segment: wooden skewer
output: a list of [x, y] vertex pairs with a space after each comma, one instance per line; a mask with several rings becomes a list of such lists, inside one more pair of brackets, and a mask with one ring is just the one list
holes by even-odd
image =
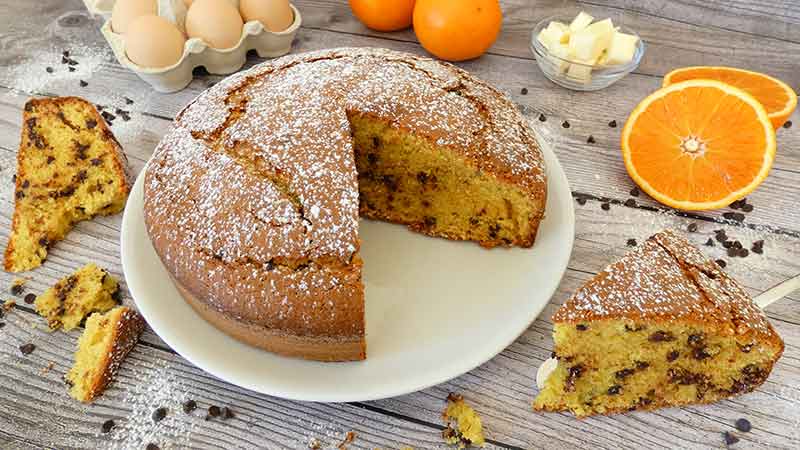
[[756, 305], [763, 309], [778, 300], [789, 294], [795, 290], [800, 289], [800, 274], [794, 277], [784, 281], [763, 292], [753, 299]]

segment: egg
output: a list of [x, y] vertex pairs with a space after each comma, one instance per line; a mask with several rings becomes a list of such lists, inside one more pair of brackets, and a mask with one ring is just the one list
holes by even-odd
[[262, 23], [265, 28], [271, 31], [276, 32], [284, 31], [293, 23], [294, 19], [293, 13], [288, 0], [240, 0], [239, 9], [241, 15], [245, 22], [256, 20]]
[[126, 33], [129, 26], [134, 20], [143, 15], [157, 15], [157, 0], [117, 0], [114, 4], [112, 11], [111, 23], [111, 27], [114, 32], [122, 34]]
[[125, 38], [125, 51], [128, 58], [137, 65], [147, 68], [161, 68], [171, 66], [180, 60], [184, 51], [185, 38], [177, 26], [163, 17], [151, 15], [137, 17], [129, 26]]
[[243, 21], [235, 6], [226, 0], [194, 0], [187, 12], [185, 23], [187, 33], [190, 38], [200, 38], [213, 48], [220, 49], [227, 49], [237, 45], [242, 35]]
[[193, 0], [183, 0], [183, 2], [187, 8], [193, 3]]

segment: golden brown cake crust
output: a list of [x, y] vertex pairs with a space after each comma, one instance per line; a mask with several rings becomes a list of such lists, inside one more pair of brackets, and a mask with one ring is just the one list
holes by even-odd
[[609, 319], [629, 319], [643, 323], [653, 323], [679, 321], [714, 326], [720, 334], [751, 336], [755, 339], [769, 342], [783, 349], [783, 343], [762, 311], [755, 304], [741, 285], [728, 275], [712, 260], [703, 255], [698, 249], [673, 230], [666, 230], [654, 235], [637, 248], [606, 268], [582, 287], [556, 311], [552, 319], [554, 323], [563, 322], [573, 323]]
[[[4, 255], [4, 270], [14, 272], [18, 272], [32, 269], [40, 265], [44, 257], [38, 257], [34, 263], [21, 261], [24, 251], [19, 249], [15, 243], [18, 235], [21, 231], [21, 209], [19, 205], [22, 198], [31, 194], [27, 191], [37, 187], [30, 183], [30, 174], [26, 172], [23, 161], [33, 153], [41, 153], [52, 146], [41, 133], [36, 132], [38, 117], [47, 116], [55, 117], [70, 128], [77, 131], [83, 127], [98, 131], [110, 157], [102, 160], [103, 167], [110, 171], [113, 177], [120, 180], [117, 196], [127, 198], [131, 185], [125, 169], [127, 160], [119, 143], [94, 105], [79, 97], [54, 97], [52, 98], [34, 98], [27, 101], [24, 108], [19, 150], [17, 154], [17, 169], [15, 185], [15, 208], [10, 236]], [[78, 124], [72, 123], [66, 118], [63, 111], [66, 106], [75, 106], [83, 109], [85, 123]], [[45, 234], [33, 237], [38, 240], [39, 252], [46, 254], [47, 249], [58, 237]], [[99, 214], [113, 214], [119, 212], [124, 204], [124, 199], [118, 207], [113, 207], [98, 211]], [[76, 156], [73, 166], [92, 164], [92, 161], [82, 161]], [[53, 148], [53, 151], [65, 153], [73, 151], [63, 148]], [[73, 184], [72, 192], [78, 188]], [[50, 186], [40, 186], [45, 190]], [[74, 140], [76, 145], [81, 144]]]
[[[347, 113], [353, 111], [372, 115], [454, 151], [486, 173], [520, 188], [538, 208], [539, 216], [531, 219], [534, 234], [544, 212], [546, 181], [541, 153], [522, 115], [504, 95], [452, 65], [404, 53], [366, 48], [328, 50], [283, 57], [228, 78], [203, 94], [184, 109], [157, 148], [145, 174], [145, 221], [153, 245], [172, 277], [200, 304], [242, 323], [281, 334], [350, 343], [364, 338], [363, 299], [358, 233], [359, 206], [357, 177]], [[533, 233], [514, 245], [533, 245]]]

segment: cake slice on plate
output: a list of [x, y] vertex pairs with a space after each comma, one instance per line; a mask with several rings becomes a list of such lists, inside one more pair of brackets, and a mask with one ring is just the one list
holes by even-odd
[[576, 292], [553, 316], [555, 356], [558, 362], [535, 401], [534, 409], [548, 411], [572, 411], [577, 417], [680, 405], [712, 402], [753, 390], [766, 380], [774, 364], [783, 352], [784, 344], [762, 312], [738, 283], [723, 272], [718, 265], [673, 231], [667, 230], [652, 236], [645, 243], [605, 269]]
[[89, 219], [99, 214], [105, 215], [121, 212], [131, 186], [124, 172], [124, 158], [121, 148], [103, 119], [91, 103], [76, 97], [29, 99], [24, 108], [20, 147], [18, 152], [14, 210], [11, 233], [5, 253], [4, 264], [5, 271], [20, 272], [38, 267], [46, 257], [49, 246], [63, 238], [76, 222]]

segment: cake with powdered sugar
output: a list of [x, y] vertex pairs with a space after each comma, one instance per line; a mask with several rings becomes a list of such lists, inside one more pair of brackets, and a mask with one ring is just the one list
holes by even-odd
[[753, 390], [766, 381], [774, 364], [783, 353], [784, 344], [763, 313], [739, 284], [689, 242], [671, 229], [656, 234], [620, 260], [610, 265], [582, 287], [554, 314], [554, 352], [558, 362], [535, 401], [535, 409], [549, 411], [571, 411], [578, 417], [660, 407], [712, 402]]
[[417, 56], [381, 49], [330, 49], [284, 57], [231, 76], [199, 96], [179, 114], [170, 132], [163, 138], [146, 170], [144, 189], [146, 227], [155, 248], [182, 295], [199, 314], [221, 330], [245, 342], [282, 354], [319, 360], [356, 360], [366, 358], [364, 331], [364, 295], [358, 233], [359, 216], [402, 224], [417, 232], [450, 239], [474, 241], [485, 247], [533, 245], [545, 209], [546, 183], [543, 159], [533, 134], [513, 103], [505, 95], [452, 65]]

